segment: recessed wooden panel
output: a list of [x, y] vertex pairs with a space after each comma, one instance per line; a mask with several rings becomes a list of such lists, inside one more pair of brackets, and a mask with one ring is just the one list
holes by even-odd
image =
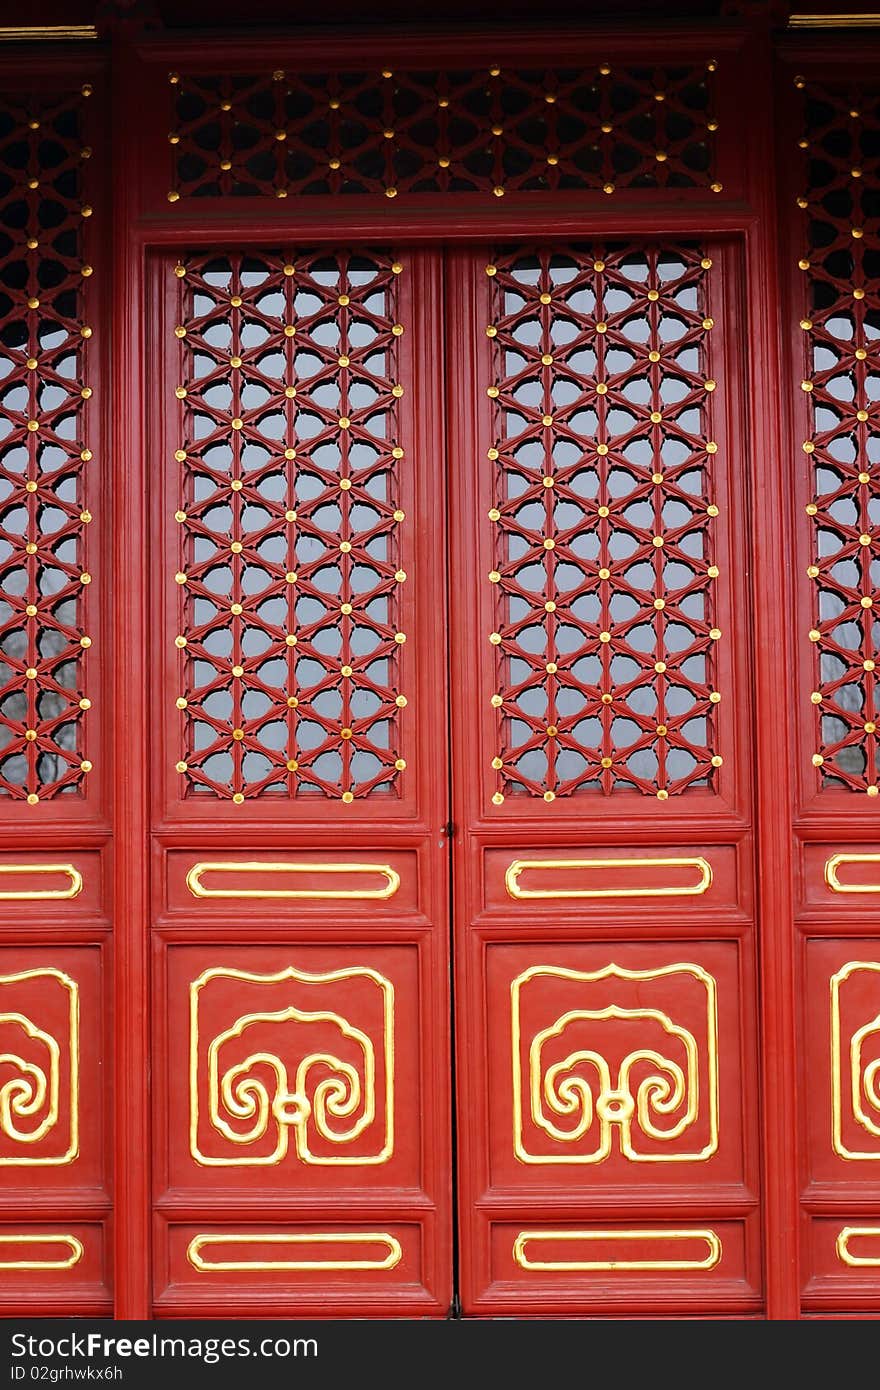
[[185, 914], [192, 923], [230, 915], [241, 918], [243, 905], [249, 904], [255, 915], [252, 927], [268, 919], [313, 916], [376, 921], [376, 925], [415, 914], [419, 901], [419, 858], [416, 852], [395, 850], [386, 853], [342, 847], [335, 851], [322, 846], [314, 850], [272, 853], [206, 852], [202, 855], [173, 849], [167, 856], [167, 888], [170, 911]]
[[49, 1312], [80, 1311], [107, 1313], [111, 1306], [105, 1229], [101, 1224], [62, 1217], [55, 1221], [0, 1222], [0, 1305], [9, 1317], [14, 1312], [31, 1316], [36, 1308], [43, 1315]]

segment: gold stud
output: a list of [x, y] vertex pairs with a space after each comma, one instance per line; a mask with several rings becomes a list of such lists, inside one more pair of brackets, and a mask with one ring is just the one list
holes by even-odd
[[354, 794], [350, 791], [345, 791], [342, 795], [341, 799], [343, 803], [347, 804], [351, 804], [354, 800]]
[[38, 795], [34, 793], [29, 793], [26, 799], [28, 805], [34, 805], [38, 804], [39, 799]]

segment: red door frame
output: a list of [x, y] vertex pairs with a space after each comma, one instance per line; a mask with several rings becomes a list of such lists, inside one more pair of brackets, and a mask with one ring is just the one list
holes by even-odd
[[[765, 1285], [767, 1317], [792, 1318], [799, 1312], [799, 1202], [792, 849], [790, 827], [794, 760], [790, 713], [792, 685], [779, 698], [779, 637], [794, 643], [792, 552], [791, 434], [776, 389], [783, 376], [779, 326], [783, 309], [775, 276], [766, 269], [778, 265], [775, 172], [768, 150], [775, 96], [771, 32], [761, 16], [750, 26], [736, 23], [699, 30], [607, 30], [576, 35], [583, 51], [631, 60], [636, 46], [652, 58], [720, 55], [740, 77], [728, 87], [722, 163], [727, 170], [723, 195], [598, 200], [596, 195], [510, 198], [479, 209], [439, 196], [425, 210], [362, 204], [297, 208], [298, 235], [312, 243], [392, 237], [397, 244], [443, 241], [491, 243], [541, 236], [550, 221], [560, 237], [696, 235], [729, 239], [740, 248], [744, 270], [741, 301], [743, 334], [750, 351], [741, 361], [748, 436], [776, 466], [758, 470], [750, 504], [754, 662], [756, 805], [763, 859], [770, 872], [758, 872]], [[147, 1317], [150, 1312], [150, 1278], [142, 1253], [150, 1247], [149, 1106], [144, 1078], [149, 1077], [149, 869], [146, 855], [133, 852], [148, 841], [149, 750], [146, 675], [150, 616], [129, 577], [145, 571], [150, 541], [146, 505], [148, 404], [144, 368], [150, 326], [146, 321], [148, 255], [155, 249], [227, 243], [270, 244], [290, 235], [290, 208], [260, 206], [258, 230], [251, 199], [209, 208], [167, 204], [162, 96], [167, 69], [190, 60], [185, 43], [166, 38], [146, 39], [123, 21], [112, 30], [113, 233], [112, 250], [113, 354], [105, 419], [112, 429], [112, 458], [126, 462], [117, 470], [113, 495], [112, 547], [115, 605], [113, 762], [117, 770], [114, 787], [115, 1169], [116, 1312], [118, 1317]], [[359, 62], [461, 62], [465, 49], [473, 63], [536, 59], [534, 35], [488, 33], [469, 37], [333, 39], [334, 62], [349, 49]], [[278, 36], [234, 40], [235, 68], [327, 60], [327, 41]], [[206, 71], [229, 68], [229, 38], [201, 41], [196, 65]], [[570, 63], [573, 39], [541, 39], [543, 53]], [[12, 849], [24, 841], [7, 821], [3, 846]], [[747, 84], [750, 102], [745, 116], [737, 103]]]

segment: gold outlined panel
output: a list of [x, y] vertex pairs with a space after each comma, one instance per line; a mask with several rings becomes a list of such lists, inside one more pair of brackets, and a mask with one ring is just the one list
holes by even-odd
[[[186, 1253], [189, 1263], [200, 1273], [222, 1272], [275, 1271], [297, 1272], [312, 1271], [383, 1271], [393, 1269], [401, 1260], [403, 1252], [399, 1239], [386, 1232], [341, 1231], [337, 1232], [298, 1232], [200, 1233], [188, 1242]], [[238, 1247], [242, 1253], [236, 1258], [205, 1257], [202, 1252], [208, 1248]], [[287, 1256], [273, 1259], [260, 1258], [257, 1251], [268, 1246], [291, 1252]], [[326, 1252], [321, 1256], [308, 1258], [308, 1251], [318, 1248]], [[305, 1252], [297, 1257], [293, 1252], [298, 1249]], [[384, 1250], [383, 1255], [369, 1253]]]
[[[529, 860], [519, 859], [510, 863], [505, 874], [505, 887], [509, 896], [516, 900], [573, 899], [701, 896], [711, 887], [713, 875], [710, 863], [701, 856], [670, 858], [554, 859]], [[681, 884], [663, 882], [667, 869], [696, 871], [693, 882]], [[656, 883], [636, 884], [627, 881], [633, 870], [659, 870]], [[546, 887], [524, 886], [519, 882], [523, 874], [547, 875]], [[573, 887], [570, 881], [580, 873], [585, 881]], [[589, 877], [591, 873], [599, 875], [599, 883], [590, 884]]]
[[0, 1271], [11, 1270], [69, 1270], [80, 1262], [84, 1253], [84, 1246], [78, 1238], [71, 1234], [12, 1233], [14, 1234], [0, 1234]]
[[[79, 1150], [79, 990], [76, 982], [66, 973], [52, 966], [0, 975], [0, 1166], [44, 1166], [72, 1164]], [[64, 1018], [64, 1031], [59, 1034], [54, 1015]]]
[[219, 966], [206, 969], [190, 985], [190, 1154], [199, 1165], [221, 1167], [276, 1166], [288, 1158], [290, 1132], [297, 1161], [310, 1166], [374, 1166], [386, 1163], [394, 1151], [394, 986], [384, 975], [364, 965], [311, 974], [291, 965], [268, 975]]
[[[540, 1229], [520, 1231], [513, 1243], [513, 1260], [523, 1270], [553, 1272], [641, 1271], [646, 1272], [710, 1270], [716, 1267], [722, 1258], [722, 1241], [713, 1229], [669, 1229], [589, 1228], [585, 1229]], [[570, 1253], [575, 1246], [612, 1248], [620, 1244], [621, 1256], [575, 1257]], [[561, 1246], [559, 1258], [537, 1258], [529, 1255], [530, 1244], [546, 1247]], [[684, 1243], [704, 1245], [705, 1255], [696, 1258], [680, 1253]], [[679, 1254], [644, 1254], [644, 1246], [661, 1247], [665, 1245], [678, 1246]], [[634, 1255], [633, 1246], [641, 1247]]]
[[[516, 1158], [524, 1164], [599, 1164], [613, 1154], [616, 1134], [620, 1156], [637, 1163], [703, 1162], [716, 1153], [719, 1144], [717, 987], [714, 977], [699, 965], [684, 962], [642, 971], [611, 964], [591, 972], [543, 964], [528, 967], [510, 983], [513, 1099], [513, 1145]], [[676, 1022], [675, 1013], [686, 1011], [692, 1026]]]
[[[825, 882], [831, 891], [842, 894], [880, 893], [880, 854], [866, 853], [837, 853], [827, 858], [824, 874]], [[875, 865], [875, 881], [867, 883], [854, 883], [841, 881], [838, 870], [847, 865]]]
[[[244, 861], [213, 861], [195, 863], [186, 874], [186, 886], [195, 898], [342, 900], [389, 900], [400, 888], [400, 875], [390, 865], [352, 862]], [[273, 881], [288, 875], [300, 875], [304, 878], [282, 887], [273, 885]], [[261, 878], [250, 887], [243, 887], [238, 881], [239, 876]], [[207, 874], [220, 880], [218, 886], [206, 886], [203, 880]]]
[[33, 886], [4, 888], [0, 878], [0, 901], [70, 900], [78, 896], [83, 889], [83, 879], [79, 870], [72, 864], [2, 863], [0, 867], [0, 875], [12, 875], [28, 881], [34, 876], [39, 883], [47, 876], [56, 876], [67, 880], [66, 885], [41, 887]]

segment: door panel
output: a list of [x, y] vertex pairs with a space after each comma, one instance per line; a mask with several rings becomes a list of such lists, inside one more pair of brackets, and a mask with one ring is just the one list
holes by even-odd
[[427, 462], [442, 456], [441, 421], [419, 405], [442, 397], [431, 339], [440, 323], [437, 260], [371, 250], [200, 253], [156, 267], [166, 394], [162, 455], [168, 460], [155, 520], [163, 549], [152, 580], [165, 636], [155, 687], [162, 752], [154, 783], [154, 977], [156, 1296], [159, 1310], [262, 1308], [267, 1284], [287, 1310], [445, 1312], [452, 1298], [449, 1139], [447, 772], [444, 657], [443, 476]]
[[464, 1307], [471, 1313], [685, 1309], [695, 1296], [705, 1310], [746, 1311], [760, 1306], [757, 1139], [752, 837], [750, 822], [748, 610], [743, 600], [745, 451], [733, 428], [736, 386], [725, 365], [724, 342], [734, 323], [729, 284], [735, 267], [722, 248], [670, 243], [504, 248], [488, 258], [456, 257], [452, 342], [470, 344], [454, 378], [453, 400], [475, 402], [451, 451], [464, 461], [453, 508], [464, 520], [454, 544], [453, 668], [471, 676], [454, 687], [458, 1004]]

